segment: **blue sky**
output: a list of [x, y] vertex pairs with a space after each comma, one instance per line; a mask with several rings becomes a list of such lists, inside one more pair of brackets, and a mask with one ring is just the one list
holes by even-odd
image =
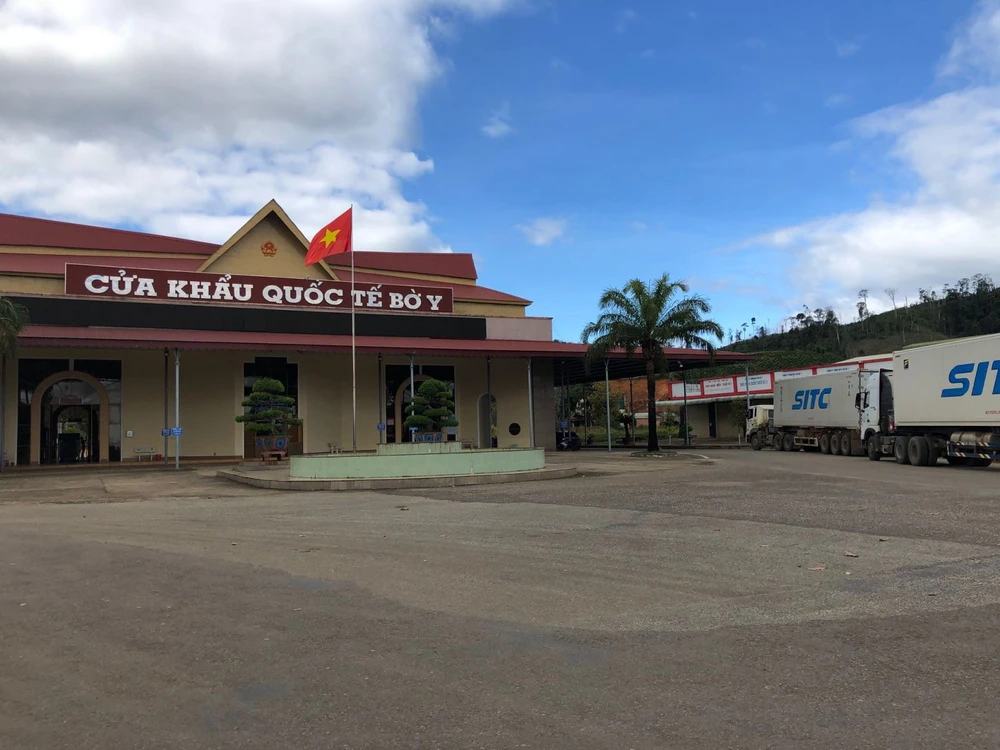
[[774, 327], [802, 306], [830, 305], [849, 318], [859, 288], [869, 288], [872, 309], [886, 309], [891, 288], [899, 301], [974, 272], [1000, 273], [994, 258], [1000, 215], [1000, 0], [903, 0], [822, 2], [503, 0], [288, 0], [277, 16], [268, 0], [181, 0], [124, 7], [112, 0], [10, 0], [0, 5], [0, 134], [0, 209], [221, 241], [267, 200], [275, 197], [308, 234], [354, 203], [358, 249], [463, 251], [475, 254], [482, 283], [536, 300], [531, 313], [554, 317], [557, 338], [576, 341], [604, 287], [669, 272], [712, 300], [715, 317], [728, 329], [754, 317]]
[[[723, 252], [748, 237], [820, 216], [864, 207], [873, 192], [897, 190], [897, 177], [870, 163], [872, 146], [848, 147], [850, 118], [926, 95], [932, 89], [935, 64], [948, 49], [948, 31], [970, 12], [971, 3], [930, 0], [913, 13], [913, 2], [712, 2], [558, 3], [537, 14], [515, 14], [468, 29], [445, 49], [454, 66], [446, 82], [428, 95], [421, 106], [421, 145], [435, 158], [435, 173], [421, 180], [418, 193], [441, 219], [435, 229], [453, 248], [475, 251], [484, 281], [535, 299], [535, 314], [554, 316], [559, 337], [573, 340], [594, 313], [594, 304], [604, 286], [668, 272], [711, 298], [718, 318], [729, 328], [752, 317], [777, 322], [796, 301], [796, 287], [785, 278], [787, 261], [775, 252]], [[532, 245], [516, 227], [538, 216], [565, 220], [565, 235], [544, 246]], [[513, 130], [502, 138], [488, 138], [478, 127], [499, 111]]]

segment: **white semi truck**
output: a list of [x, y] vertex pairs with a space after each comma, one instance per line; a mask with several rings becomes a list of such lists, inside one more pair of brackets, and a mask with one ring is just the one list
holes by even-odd
[[945, 342], [896, 352], [893, 356], [892, 369], [864, 370], [779, 381], [775, 386], [774, 420], [769, 424], [766, 442], [781, 450], [812, 448], [841, 455], [867, 455], [872, 461], [892, 455], [898, 463], [924, 466], [935, 465], [940, 457], [955, 465], [986, 466], [1000, 458], [1000, 334]]

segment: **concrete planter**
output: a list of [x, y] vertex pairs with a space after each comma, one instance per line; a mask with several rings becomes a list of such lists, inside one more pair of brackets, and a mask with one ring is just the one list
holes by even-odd
[[463, 450], [458, 442], [423, 444], [393, 444], [380, 446], [377, 454], [349, 454], [300, 456], [292, 457], [290, 463], [290, 478], [295, 479], [386, 479], [393, 478], [462, 476], [482, 474], [504, 474], [535, 471], [545, 468], [544, 449], [495, 449]]

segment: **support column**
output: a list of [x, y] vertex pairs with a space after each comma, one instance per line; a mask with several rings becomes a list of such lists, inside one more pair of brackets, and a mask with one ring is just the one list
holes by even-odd
[[[175, 420], [174, 427], [180, 428], [180, 364], [179, 349], [174, 349], [175, 378]], [[181, 447], [181, 436], [175, 433], [175, 470], [179, 470], [179, 462]]]
[[6, 452], [6, 435], [7, 427], [6, 423], [7, 401], [7, 371], [8, 357], [5, 352], [2, 356], [2, 364], [0, 364], [0, 472], [4, 471], [7, 459]]
[[[488, 442], [489, 444], [485, 446], [480, 445], [479, 448], [482, 449], [487, 448], [492, 450], [493, 414], [493, 402], [491, 386], [491, 357], [487, 355], [486, 360], [487, 399], [488, 409], [488, 425], [489, 429]], [[530, 395], [530, 386], [529, 393]]]
[[383, 428], [378, 430], [378, 444], [382, 445], [385, 441], [386, 423], [387, 419], [386, 414], [386, 405], [385, 390], [383, 382], [383, 357], [382, 353], [378, 353], [377, 363], [378, 405], [377, 415], [379, 415], [377, 425], [381, 425]]
[[611, 452], [612, 448], [611, 423], [610, 404], [609, 362], [606, 359], [605, 364], [606, 401], [607, 435], [608, 452]]
[[[410, 382], [411, 404], [412, 404], [415, 397], [415, 376], [414, 359], [411, 354], [409, 358], [410, 370]], [[398, 426], [397, 435], [398, 433], [398, 442], [404, 442], [403, 437], [403, 431], [404, 427], [402, 424]], [[401, 418], [405, 424], [406, 413], [405, 415], [405, 408], [401, 413]]]
[[529, 426], [529, 447], [535, 448], [535, 429], [534, 410], [533, 393], [532, 370], [532, 359], [528, 358], [527, 370], [528, 386], [528, 404]]
[[164, 410], [163, 427], [164, 433], [163, 438], [164, 442], [163, 457], [164, 467], [167, 468], [169, 464], [169, 457], [168, 459], [169, 448], [169, 349], [164, 348]]

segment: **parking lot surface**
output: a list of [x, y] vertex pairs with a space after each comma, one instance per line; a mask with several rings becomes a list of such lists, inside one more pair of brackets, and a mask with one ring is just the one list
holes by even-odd
[[1000, 719], [995, 704], [1000, 656], [1000, 470], [923, 468], [812, 454], [717, 450], [709, 461], [644, 459], [585, 451], [551, 458], [578, 464], [581, 476], [549, 482], [389, 493], [275, 493], [226, 484], [205, 472], [18, 475], [0, 481], [0, 747], [25, 748], [517, 748], [994, 748], [1000, 745]]

